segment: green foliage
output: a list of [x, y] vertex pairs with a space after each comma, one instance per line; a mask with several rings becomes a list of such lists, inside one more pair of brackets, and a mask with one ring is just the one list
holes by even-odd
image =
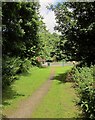
[[65, 38], [62, 42], [61, 38], [62, 39], [61, 35], [59, 38], [60, 38], [56, 45], [56, 47], [55, 52], [54, 52], [57, 60], [68, 60], [66, 57], [66, 56], [63, 51], [64, 50], [62, 50], [64, 45], [66, 41]]
[[[14, 56], [18, 56], [22, 58], [26, 57], [29, 58], [35, 56], [38, 52], [38, 48], [37, 50], [38, 44], [38, 36], [37, 32], [39, 24], [38, 17], [38, 3], [34, 2], [4, 2], [2, 5], [2, 21], [3, 27], [2, 31], [3, 35], [2, 34], [3, 40], [3, 55]], [[11, 43], [11, 48], [10, 46]]]
[[[32, 59], [36, 56], [38, 55], [39, 49], [38, 42], [39, 44], [38, 33], [39, 21], [39, 17], [38, 12], [39, 6], [38, 2], [3, 2], [2, 5], [2, 46], [3, 54], [2, 52], [3, 62], [3, 83], [3, 87], [4, 89], [7, 85], [11, 85], [12, 81], [14, 80], [17, 73], [21, 73], [26, 72], [30, 69], [29, 68], [33, 62]], [[30, 64], [30, 60], [31, 62]]]
[[95, 68], [95, 66], [91, 66], [90, 68], [86, 67], [79, 68], [79, 67], [74, 69], [73, 73], [74, 72], [73, 78], [76, 83], [78, 92], [80, 97], [80, 104], [83, 110], [83, 112], [85, 116], [85, 117], [95, 119], [95, 113], [94, 115], [95, 111], [95, 103], [94, 105], [95, 101], [95, 79], [93, 75], [93, 72]]
[[[40, 66], [40, 64], [37, 60], [36, 58], [39, 56], [46, 59], [51, 59], [51, 52], [54, 51], [56, 44], [56, 43], [58, 40], [58, 35], [54, 33], [54, 34], [49, 33], [46, 29], [46, 27], [42, 21], [42, 19], [40, 15], [39, 14], [39, 6], [38, 2], [3, 2], [2, 5], [2, 25], [3, 23], [2, 30], [2, 36], [3, 60], [4, 58], [3, 67], [3, 84], [11, 84], [12, 79], [13, 81], [13, 75], [14, 77], [16, 73], [28, 72], [27, 71], [31, 65], [30, 64], [30, 60], [32, 65]], [[16, 65], [14, 65], [14, 61], [16, 61]], [[9, 70], [9, 73], [6, 72]], [[13, 68], [10, 67], [12, 66]], [[9, 58], [10, 56], [10, 60]], [[15, 69], [15, 73], [14, 71]], [[5, 75], [4, 73], [5, 72]]]
[[4, 88], [9, 85], [11, 85], [12, 82], [16, 79], [17, 79], [16, 75], [19, 73], [25, 73], [29, 71], [29, 68], [31, 65], [30, 61], [26, 59], [22, 61], [18, 56], [18, 58], [12, 57], [13, 58], [8, 57], [4, 59], [3, 58], [2, 67], [3, 67], [2, 72], [2, 87]]
[[[59, 3], [55, 6], [51, 7], [55, 13], [57, 25], [55, 28], [57, 30], [62, 34], [61, 42], [62, 44], [63, 40], [65, 44], [61, 45], [61, 48], [60, 48], [62, 52], [60, 53], [62, 54], [70, 60], [83, 61], [84, 63], [86, 62], [89, 66], [92, 62], [93, 65], [95, 62], [95, 48], [94, 50], [95, 43], [94, 39], [95, 29], [95, 3], [93, 2], [62, 2], [64, 3]], [[65, 42], [65, 40], [66, 40], [68, 41]]]
[[26, 59], [25, 60], [21, 61], [23, 60], [19, 60], [19, 68], [16, 73], [27, 73], [28, 72], [30, 67], [32, 66], [30, 60]]
[[46, 27], [44, 23], [42, 22], [44, 21], [40, 21], [39, 33], [39, 37], [40, 43], [39, 41], [40, 46], [40, 50], [39, 55], [40, 56], [43, 58], [48, 60], [52, 60], [52, 58], [55, 54], [56, 47], [59, 40], [60, 40], [59, 35], [55, 33], [50, 33], [47, 29], [46, 31]]
[[2, 72], [2, 87], [5, 88], [8, 84], [9, 86], [16, 77], [16, 73], [19, 68], [18, 62], [19, 60], [15, 58], [11, 58], [7, 57], [6, 59], [3, 59], [2, 66], [3, 67]]

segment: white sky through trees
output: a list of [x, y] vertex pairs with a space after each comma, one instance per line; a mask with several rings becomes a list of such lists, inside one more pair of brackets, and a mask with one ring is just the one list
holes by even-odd
[[46, 26], [49, 31], [49, 32], [53, 33], [54, 31], [54, 27], [56, 23], [55, 18], [54, 12], [51, 10], [49, 10], [45, 7], [48, 6], [50, 4], [57, 4], [58, 2], [62, 2], [65, 0], [39, 0], [40, 2], [41, 7], [40, 8], [40, 13], [43, 18], [44, 18], [43, 21], [46, 25]]

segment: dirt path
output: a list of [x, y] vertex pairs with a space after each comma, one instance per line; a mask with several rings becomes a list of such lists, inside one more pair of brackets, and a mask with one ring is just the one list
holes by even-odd
[[52, 79], [54, 76], [54, 67], [52, 67], [50, 76], [48, 80], [38, 89], [36, 90], [32, 96], [31, 96], [26, 100], [21, 102], [20, 106], [19, 107], [15, 112], [14, 114], [7, 116], [7, 118], [30, 118], [32, 114], [32, 113], [40, 103], [44, 96], [46, 95], [50, 88], [52, 84]]

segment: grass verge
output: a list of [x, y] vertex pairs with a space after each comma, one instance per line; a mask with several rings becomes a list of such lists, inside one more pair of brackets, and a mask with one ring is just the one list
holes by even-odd
[[24, 74], [19, 76], [18, 75], [19, 79], [15, 81], [11, 87], [6, 88], [3, 92], [3, 113], [4, 115], [11, 114], [11, 112], [16, 111], [14, 110], [18, 108], [21, 101], [28, 98], [28, 97], [32, 95], [32, 93], [40, 87], [48, 78], [50, 74], [50, 70], [49, 66], [48, 68], [40, 68], [40, 69], [36, 67], [30, 69], [30, 73], [26, 75]]
[[38, 107], [32, 114], [32, 118], [77, 118], [79, 113], [80, 113], [80, 112], [77, 106], [76, 105], [75, 101], [78, 99], [76, 95], [75, 90], [72, 86], [73, 83], [67, 82], [65, 82], [65, 78], [66, 74], [72, 67], [67, 66], [65, 67], [55, 67], [56, 72], [55, 73], [55, 77], [53, 79], [53, 83], [51, 88], [48, 93], [44, 98], [40, 105]]

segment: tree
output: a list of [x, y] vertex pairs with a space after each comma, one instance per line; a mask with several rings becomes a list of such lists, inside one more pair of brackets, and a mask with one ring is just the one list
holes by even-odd
[[47, 29], [46, 31], [46, 27], [44, 23], [43, 24], [43, 20], [39, 31], [39, 35], [40, 43], [39, 42], [40, 46], [40, 50], [39, 55], [40, 56], [43, 58], [48, 59], [46, 60], [51, 60], [52, 58], [55, 54], [56, 47], [59, 40], [59, 35], [55, 34], [57, 33], [53, 33], [51, 34]]
[[33, 63], [33, 58], [38, 55], [39, 45], [38, 31], [39, 23], [39, 13], [38, 8], [39, 10], [39, 4], [36, 2], [3, 2], [2, 5], [2, 41], [3, 55], [2, 53], [3, 59], [3, 63], [2, 68], [3, 66], [2, 73], [3, 77], [2, 75], [3, 81], [2, 79], [3, 86], [5, 89], [6, 85], [10, 85], [15, 78], [15, 75], [20, 72], [26, 71], [28, 68], [30, 62], [28, 61], [31, 60], [32, 65]]
[[68, 59], [71, 60], [75, 60], [85, 62], [89, 65], [92, 63], [93, 64], [95, 64], [95, 45], [94, 37], [95, 31], [95, 2], [89, 3], [91, 2], [81, 2], [83, 3], [77, 2], [69, 2], [65, 3], [60, 3], [52, 9], [54, 10], [56, 18], [56, 22], [58, 23], [55, 29], [62, 33], [62, 39], [60, 40], [65, 42], [63, 46], [63, 48], [61, 45], [62, 54], [65, 54]]
[[[36, 50], [38, 49], [33, 48], [35, 47], [33, 46], [38, 47], [38, 37], [37, 33], [38, 25], [38, 12], [37, 14], [38, 7], [38, 3], [34, 2], [26, 2], [28, 3], [20, 2], [6, 2], [2, 4], [3, 20], [2, 19], [3, 29], [3, 55], [14, 56], [18, 56], [22, 58], [26, 57], [30, 58], [34, 56], [36, 51], [36, 55], [38, 51]], [[10, 46], [11, 43], [11, 48]]]

